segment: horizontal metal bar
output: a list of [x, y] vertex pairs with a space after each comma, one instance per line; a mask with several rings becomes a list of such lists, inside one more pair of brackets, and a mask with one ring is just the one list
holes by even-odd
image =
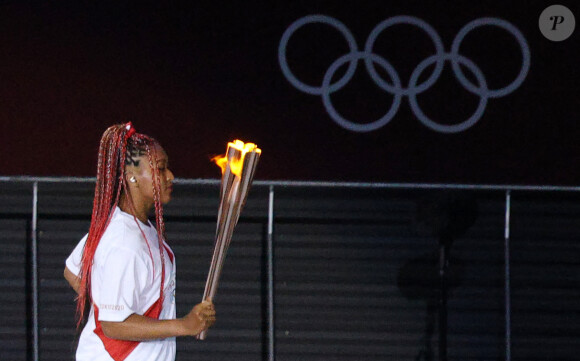
[[73, 183], [94, 183], [97, 179], [94, 177], [56, 177], [18, 176], [0, 176], [0, 182], [20, 182], [24, 183], [28, 182], [51, 183], [66, 183], [64, 182]]
[[426, 183], [389, 183], [353, 182], [341, 182], [319, 181], [264, 181], [254, 180], [253, 185], [263, 185], [267, 186], [271, 185], [285, 187], [319, 187], [352, 188], [371, 188], [394, 189], [453, 189], [476, 190], [483, 190], [504, 191], [508, 190], [527, 191], [565, 191], [580, 192], [580, 187], [576, 186], [535, 185], [497, 185], [475, 184], [448, 184]]
[[[551, 191], [580, 192], [580, 186], [537, 185], [493, 184], [464, 184], [420, 183], [396, 183], [374, 182], [349, 182], [327, 181], [306, 181], [272, 180], [254, 180], [252, 185], [257, 186], [296, 187], [349, 188], [403, 189], [451, 189], [474, 190], [507, 191], [507, 190], [518, 191]], [[28, 182], [51, 183], [88, 183], [95, 182], [97, 178], [91, 177], [45, 177], [23, 176], [0, 176], [0, 182]], [[221, 182], [220, 179], [197, 179], [177, 178], [173, 181], [177, 184], [190, 185], [214, 185], [219, 186]]]

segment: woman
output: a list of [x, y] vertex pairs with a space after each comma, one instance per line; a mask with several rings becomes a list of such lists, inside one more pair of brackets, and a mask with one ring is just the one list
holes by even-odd
[[[89, 232], [79, 243], [66, 261], [64, 276], [77, 293], [78, 327], [82, 328], [76, 353], [76, 360], [154, 361], [171, 361], [175, 359], [175, 336], [195, 336], [215, 323], [215, 311], [211, 302], [205, 301], [195, 306], [185, 317], [176, 319], [174, 294], [175, 288], [175, 266], [174, 255], [164, 239], [163, 205], [170, 201], [174, 176], [168, 167], [168, 157], [157, 141], [145, 135], [137, 133], [130, 123], [109, 127], [102, 136], [99, 150], [97, 180], [90, 228]], [[155, 227], [148, 219], [148, 212], [155, 207]]]

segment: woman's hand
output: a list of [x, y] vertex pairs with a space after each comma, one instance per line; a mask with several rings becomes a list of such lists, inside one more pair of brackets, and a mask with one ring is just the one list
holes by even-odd
[[140, 341], [180, 336], [196, 336], [213, 325], [216, 319], [214, 307], [212, 301], [204, 301], [195, 306], [187, 315], [180, 319], [160, 320], [140, 315], [134, 314], [130, 315], [127, 319], [121, 322], [113, 322], [101, 321], [102, 328], [105, 335], [110, 338], [123, 340]]
[[206, 300], [194, 306], [190, 313], [185, 316], [180, 320], [182, 320], [186, 335], [195, 336], [206, 330], [214, 324], [216, 320], [215, 314], [216, 314], [213, 303]]

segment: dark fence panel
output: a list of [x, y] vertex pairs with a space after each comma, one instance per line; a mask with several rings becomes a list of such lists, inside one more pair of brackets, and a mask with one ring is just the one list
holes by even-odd
[[0, 279], [0, 304], [2, 305], [0, 315], [0, 360], [24, 361], [30, 356], [32, 335], [32, 318], [28, 316], [32, 310], [32, 298], [31, 269], [30, 228], [32, 217], [32, 187], [30, 183], [0, 183], [0, 203], [2, 207], [0, 211]]
[[[328, 189], [290, 190], [277, 191], [276, 222], [276, 303], [278, 360], [359, 360], [363, 354], [365, 360], [420, 360], [437, 359], [439, 341], [438, 305], [440, 300], [439, 267], [439, 229], [434, 218], [425, 215], [425, 210], [448, 193], [439, 191]], [[478, 209], [477, 217], [450, 245], [447, 270], [448, 312], [447, 340], [449, 360], [498, 360], [504, 355], [503, 280], [503, 236], [505, 205], [502, 193], [466, 192]]]
[[577, 360], [580, 347], [580, 282], [580, 198], [578, 194], [560, 194], [514, 193], [512, 201], [512, 247], [513, 341], [514, 360]]

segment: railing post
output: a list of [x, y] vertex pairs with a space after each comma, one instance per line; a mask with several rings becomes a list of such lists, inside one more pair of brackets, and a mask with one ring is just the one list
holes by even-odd
[[275, 361], [275, 335], [274, 312], [274, 250], [273, 246], [274, 236], [274, 186], [270, 184], [269, 191], [268, 216], [267, 247], [267, 264], [268, 310], [268, 361]]
[[505, 353], [506, 361], [511, 361], [511, 295], [510, 272], [510, 225], [511, 203], [511, 190], [506, 190], [506, 195], [505, 204], [506, 202], [505, 212], [504, 247], [504, 253], [505, 279], [504, 283], [505, 287]]
[[32, 211], [31, 230], [31, 272], [32, 294], [32, 334], [33, 338], [32, 342], [33, 348], [33, 361], [39, 361], [39, 316], [38, 312], [39, 308], [38, 272], [38, 247], [37, 232], [38, 210], [38, 181], [33, 183]]

